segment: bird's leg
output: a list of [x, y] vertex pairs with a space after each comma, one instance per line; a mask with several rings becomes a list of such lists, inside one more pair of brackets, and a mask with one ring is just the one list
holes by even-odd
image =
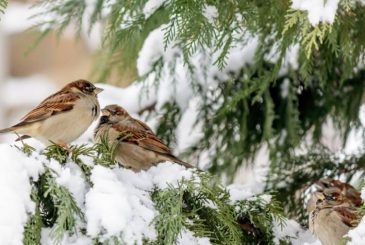
[[58, 145], [64, 149], [70, 154], [72, 153], [72, 149], [69, 147], [68, 146], [66, 143], [62, 142], [58, 142], [57, 145]]

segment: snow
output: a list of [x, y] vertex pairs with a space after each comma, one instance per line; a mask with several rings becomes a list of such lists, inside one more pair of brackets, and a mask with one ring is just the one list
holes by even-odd
[[34, 213], [35, 206], [30, 197], [32, 188], [29, 182], [30, 178], [37, 180], [38, 174], [42, 172], [43, 168], [41, 162], [33, 157], [26, 157], [24, 154], [14, 147], [4, 144], [0, 144], [0, 161], [1, 165], [0, 178], [0, 193], [2, 200], [0, 203], [0, 244], [22, 244], [24, 226], [28, 218], [28, 214]]
[[[275, 221], [274, 224], [274, 232], [275, 238], [274, 240], [275, 244], [279, 244], [280, 239], [283, 239], [288, 238], [290, 241], [292, 245], [294, 245], [315, 244], [312, 242], [316, 242], [316, 238], [313, 236], [309, 230], [306, 230], [301, 227], [300, 224], [293, 220], [286, 220], [284, 226], [282, 227], [281, 228], [280, 224]], [[317, 244], [320, 245], [320, 243]]]
[[31, 4], [12, 3], [14, 2], [10, 3], [9, 3], [3, 16], [1, 16], [0, 29], [4, 29], [5, 33], [12, 34], [22, 32], [30, 28], [36, 24], [37, 24], [37, 20], [36, 22], [35, 19], [31, 19], [31, 17], [40, 12], [40, 8], [31, 8]]
[[[365, 217], [363, 217], [357, 227], [349, 231], [347, 236], [351, 239], [347, 244], [350, 245], [360, 245], [365, 244]], [[365, 199], [365, 187], [363, 187], [361, 191], [361, 196], [364, 201]]]
[[[43, 164], [51, 168], [55, 173], [57, 183], [67, 188], [73, 195], [79, 207], [85, 210], [87, 236], [79, 234], [66, 236], [60, 244], [90, 244], [90, 239], [99, 235], [106, 240], [119, 235], [129, 244], [141, 244], [144, 238], [155, 239], [157, 235], [155, 230], [151, 223], [153, 219], [158, 214], [149, 195], [155, 186], [162, 189], [172, 186], [176, 187], [179, 180], [192, 178], [195, 173], [179, 165], [168, 163], [163, 163], [146, 171], [135, 173], [127, 169], [123, 169], [118, 167], [108, 168], [101, 166], [95, 166], [92, 171], [91, 179], [92, 185], [86, 184], [85, 177], [78, 166], [70, 160], [62, 166], [53, 160], [49, 161], [35, 152], [32, 157], [28, 158], [16, 148], [5, 145], [0, 145], [0, 161], [4, 166], [0, 174], [0, 194], [6, 197], [7, 202], [0, 203], [0, 244], [15, 238], [20, 245], [22, 237], [23, 227], [27, 219], [27, 215], [34, 211], [34, 204], [29, 198], [31, 187], [29, 183], [29, 177], [36, 179], [43, 169]], [[241, 182], [227, 187], [232, 202], [250, 198], [256, 193], [262, 192], [268, 169], [267, 149], [263, 147], [258, 153], [256, 163], [249, 168], [243, 168], [235, 181]], [[95, 85], [106, 90], [100, 94], [100, 102], [102, 106], [113, 103], [117, 103], [122, 105], [135, 116], [138, 116], [138, 111], [160, 99], [152, 92], [149, 97], [139, 96], [144, 88], [142, 83], [135, 83], [124, 89], [102, 84]], [[177, 130], [178, 142], [178, 151], [182, 152], [201, 137], [202, 129], [200, 125], [195, 123], [200, 103], [199, 98], [192, 96], [187, 103]], [[277, 239], [289, 236], [293, 244], [316, 244], [315, 240], [309, 231], [303, 230], [294, 220], [289, 220], [284, 229], [277, 227], [275, 232]], [[208, 238], [198, 238], [188, 231], [183, 231], [180, 235], [178, 244], [209, 244]], [[353, 239], [353, 244], [360, 244], [363, 233], [365, 222], [362, 222], [358, 229], [352, 230], [349, 234]], [[95, 123], [76, 143], [89, 143]], [[49, 229], [42, 229], [42, 244], [51, 244], [52, 240], [49, 236]], [[83, 156], [82, 160], [89, 166], [94, 166], [92, 158]], [[5, 86], [13, 86], [14, 91], [18, 89], [17, 85], [22, 86], [20, 81], [13, 81]], [[44, 147], [32, 140], [26, 141], [35, 146], [38, 152]], [[354, 134], [353, 143], [357, 141], [360, 134]], [[267, 203], [271, 201], [271, 196], [263, 196]], [[27, 103], [35, 104], [36, 98], [30, 99]], [[30, 83], [37, 83], [35, 79], [30, 79]], [[365, 111], [362, 108], [361, 119]], [[50, 87], [49, 90], [58, 90]]]
[[338, 8], [339, 0], [292, 0], [292, 5], [290, 6], [294, 9], [302, 10], [304, 11], [308, 11], [308, 19], [310, 23], [314, 26], [318, 25], [321, 22], [329, 23], [331, 24], [334, 22], [337, 9]]
[[211, 244], [208, 238], [196, 237], [194, 235], [191, 231], [187, 230], [183, 230], [180, 234], [179, 239], [178, 237], [177, 245], [188, 245], [192, 244], [201, 245], [209, 245]]
[[[0, 203], [0, 244], [22, 244], [23, 230], [29, 214], [34, 212], [35, 205], [30, 198], [31, 189], [30, 178], [37, 180], [38, 176], [43, 170], [44, 165], [52, 169], [57, 183], [67, 188], [72, 194], [80, 208], [85, 210], [87, 237], [80, 234], [66, 235], [60, 244], [91, 244], [91, 238], [98, 236], [105, 240], [110, 239], [114, 236], [121, 236], [123, 241], [127, 244], [143, 244], [143, 239], [147, 238], [152, 240], [156, 238], [156, 231], [151, 224], [157, 213], [149, 193], [157, 187], [163, 189], [172, 186], [177, 186], [178, 181], [192, 178], [194, 170], [189, 170], [179, 165], [166, 162], [148, 170], [137, 173], [127, 169], [117, 167], [113, 168], [108, 168], [98, 165], [93, 168], [91, 175], [92, 186], [86, 185], [85, 177], [78, 166], [70, 160], [63, 165], [53, 160], [48, 160], [38, 153], [45, 147], [39, 144], [35, 144], [36, 150], [31, 157], [26, 156], [18, 149], [3, 143], [0, 147], [0, 160], [2, 167], [0, 174], [0, 194], [6, 201]], [[42, 229], [42, 244], [53, 244], [49, 229]], [[182, 241], [191, 240], [191, 233], [182, 233]], [[92, 158], [84, 157], [85, 164], [91, 165]], [[207, 239], [194, 238], [197, 242], [193, 244], [208, 244], [200, 242]]]
[[56, 161], [52, 160], [48, 166], [57, 174], [56, 181], [59, 185], [66, 187], [70, 191], [78, 205], [81, 209], [84, 205], [85, 194], [89, 188], [85, 181], [85, 178], [79, 166], [74, 163], [69, 162], [62, 166]]
[[144, 237], [152, 240], [156, 238], [156, 232], [153, 227], [149, 226], [154, 218], [158, 213], [154, 208], [152, 200], [150, 198], [149, 193], [156, 187], [163, 189], [169, 186], [176, 186], [179, 180], [183, 179], [190, 179], [192, 176], [192, 172], [179, 165], [165, 162], [158, 165], [145, 172], [144, 171], [137, 173], [127, 169], [117, 168], [111, 169], [100, 166], [95, 166], [92, 172], [91, 180], [94, 184], [93, 188], [86, 194], [86, 214], [88, 235], [95, 237], [100, 234], [105, 238], [110, 238], [114, 236], [121, 235], [128, 244], [142, 244]]
[[[81, 234], [75, 234], [71, 236], [67, 235], [65, 235], [63, 239], [59, 242], [59, 245], [92, 245], [93, 243], [92, 239], [88, 237]], [[51, 228], [43, 228], [41, 234], [41, 244], [44, 245], [53, 245], [55, 244], [50, 235], [51, 231]]]
[[217, 18], [219, 13], [218, 12], [217, 8], [214, 6], [209, 5], [205, 5], [203, 10], [203, 14], [207, 19], [209, 23], [213, 24], [215, 19]]
[[233, 203], [237, 201], [247, 199], [253, 196], [254, 194], [254, 193], [243, 185], [236, 184], [232, 184], [227, 187], [228, 193], [229, 191], [231, 203]]
[[165, 0], [149, 0], [145, 5], [143, 9], [143, 13], [144, 13], [146, 19], [147, 19], [157, 10], [167, 1]]
[[[8, 79], [3, 83], [1, 84], [0, 95], [5, 107], [19, 107], [33, 105], [40, 103], [41, 99], [48, 97], [52, 93], [56, 92], [57, 90], [56, 86], [52, 83], [45, 77], [41, 75], [32, 75], [34, 76], [23, 78], [12, 78]], [[28, 91], [35, 91], [31, 93]], [[22, 98], [21, 100], [18, 98]]]

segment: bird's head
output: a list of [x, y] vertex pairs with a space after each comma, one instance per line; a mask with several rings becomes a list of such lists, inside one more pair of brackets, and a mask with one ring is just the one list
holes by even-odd
[[101, 110], [102, 112], [102, 116], [100, 120], [101, 125], [102, 124], [107, 123], [112, 123], [120, 121], [128, 117], [129, 117], [129, 115], [127, 111], [123, 108], [121, 106], [115, 105], [108, 105]]
[[96, 97], [97, 95], [98, 94], [103, 91], [103, 89], [95, 87], [91, 82], [84, 80], [81, 79], [70, 83], [65, 86], [63, 90], [69, 90], [73, 92], [80, 93], [87, 95], [92, 95]]
[[346, 200], [346, 199], [342, 194], [340, 189], [335, 187], [331, 187], [333, 188], [329, 188], [322, 190], [324, 191], [319, 191], [314, 193], [315, 196], [317, 201], [316, 204], [318, 207], [322, 207], [333, 206], [343, 204]]

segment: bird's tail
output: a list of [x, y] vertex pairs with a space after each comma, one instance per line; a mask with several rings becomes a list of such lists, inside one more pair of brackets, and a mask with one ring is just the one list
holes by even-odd
[[10, 128], [0, 129], [0, 134], [7, 133], [11, 132], [15, 130], [15, 127], [8, 127]]
[[194, 166], [189, 163], [183, 161], [174, 156], [172, 156], [172, 161], [177, 163], [181, 165], [186, 167], [187, 168], [194, 168], [200, 171], [201, 171], [201, 170]]

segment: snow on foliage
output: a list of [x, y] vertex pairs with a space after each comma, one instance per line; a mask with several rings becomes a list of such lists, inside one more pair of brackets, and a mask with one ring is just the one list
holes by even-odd
[[36, 157], [29, 158], [24, 154], [13, 146], [2, 144], [4, 145], [0, 145], [0, 161], [1, 165], [0, 178], [0, 193], [2, 201], [0, 203], [0, 244], [22, 244], [24, 226], [26, 223], [28, 218], [28, 214], [34, 212], [35, 206], [31, 199], [31, 185], [29, 182], [29, 178], [36, 180], [43, 169], [40, 159], [34, 158]]
[[[32, 189], [30, 179], [37, 180], [39, 175], [44, 172], [44, 168], [50, 168], [57, 184], [66, 188], [71, 193], [80, 209], [85, 211], [85, 224], [86, 234], [77, 233], [73, 234], [67, 234], [60, 240], [60, 244], [92, 244], [92, 238], [98, 237], [101, 241], [118, 237], [128, 244], [142, 244], [144, 239], [155, 240], [157, 235], [156, 229], [151, 223], [159, 214], [150, 195], [155, 188], [162, 190], [172, 187], [178, 188], [178, 182], [183, 179], [188, 180], [192, 178], [193, 172], [179, 165], [166, 162], [148, 170], [137, 173], [130, 170], [117, 167], [108, 167], [95, 165], [92, 157], [81, 156], [83, 163], [92, 168], [89, 183], [86, 179], [84, 173], [76, 163], [69, 159], [62, 165], [53, 159], [49, 160], [42, 153], [44, 147], [33, 140], [25, 141], [35, 147], [36, 151], [28, 156], [15, 147], [6, 144], [0, 145], [0, 161], [2, 165], [2, 171], [0, 171], [0, 192], [5, 201], [1, 202], [0, 217], [0, 244], [22, 244], [24, 228], [29, 215], [33, 213], [35, 206], [30, 197]], [[133, 114], [140, 108], [138, 96], [132, 92], [139, 93], [139, 85], [135, 84], [125, 89], [119, 89], [109, 85], [102, 85], [106, 92], [100, 98], [102, 106], [108, 103], [118, 103], [123, 105], [123, 102], [134, 98], [135, 105], [125, 103]], [[228, 187], [232, 203], [251, 198], [254, 192], [245, 186], [233, 185]], [[183, 230], [177, 237], [178, 244], [199, 244], [203, 245], [210, 244], [209, 239], [205, 237], [195, 237], [191, 231]], [[42, 244], [53, 244], [52, 231], [48, 228], [42, 228]], [[76, 142], [89, 144], [92, 134], [92, 127]], [[269, 203], [272, 198], [263, 196], [262, 200]], [[296, 228], [291, 237], [298, 237], [299, 232]], [[76, 224], [79, 228], [84, 226], [80, 220]], [[280, 237], [286, 237], [290, 232], [288, 231]], [[23, 145], [18, 142], [15, 146], [19, 147]], [[142, 101], [142, 104], [150, 101]], [[111, 98], [115, 98], [114, 102]]]
[[308, 11], [308, 18], [311, 24], [314, 26], [318, 25], [321, 22], [326, 22], [332, 24], [334, 21], [339, 2], [339, 0], [293, 0], [292, 3], [292, 8], [301, 10]]
[[144, 14], [146, 19], [148, 18], [159, 8], [167, 1], [165, 0], [149, 0], [145, 5], [143, 11]]

